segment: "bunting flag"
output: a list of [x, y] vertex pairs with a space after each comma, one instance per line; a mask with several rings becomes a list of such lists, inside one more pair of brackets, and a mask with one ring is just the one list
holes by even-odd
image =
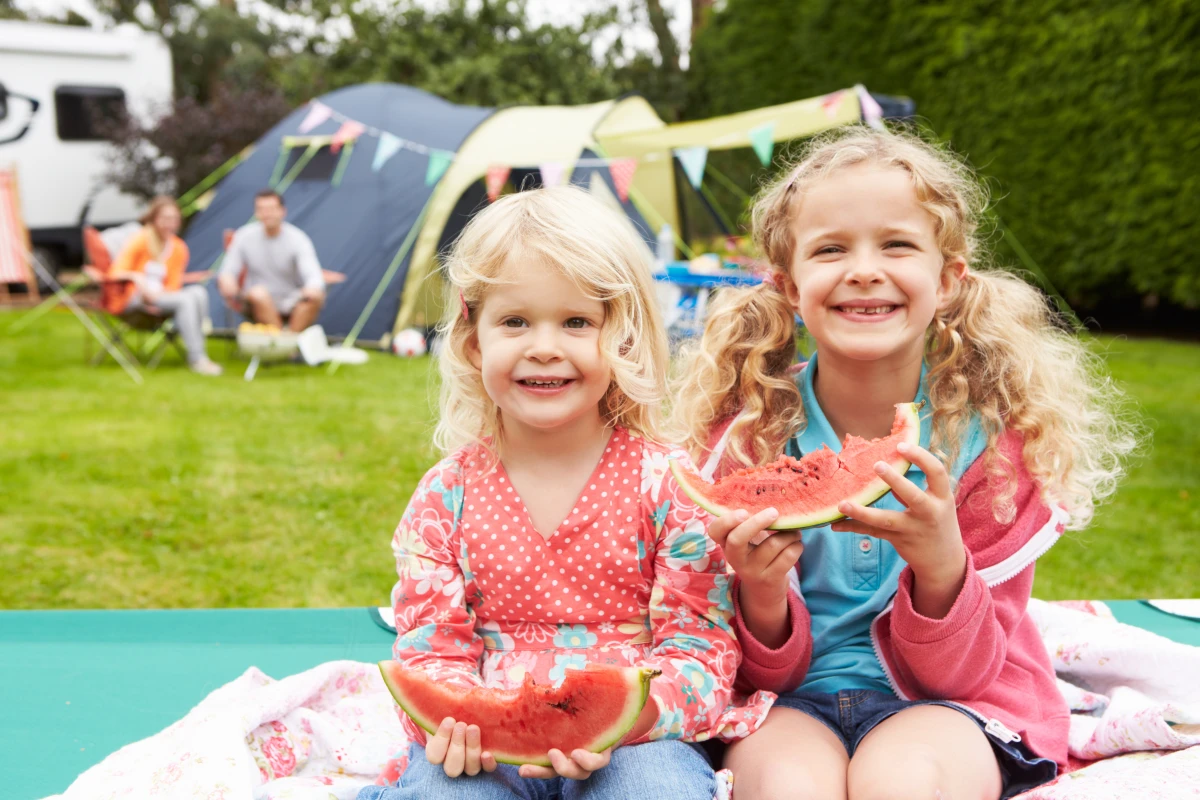
[[488, 168], [486, 175], [486, 183], [487, 195], [490, 202], [494, 202], [499, 196], [506, 182], [511, 171], [511, 167], [506, 165], [493, 165]]
[[608, 167], [618, 196], [623, 203], [627, 201], [633, 177], [637, 167], [637, 161], [633, 158], [623, 158], [610, 161]]
[[372, 164], [372, 172], [378, 172], [390, 158], [396, 154], [402, 146], [402, 140], [395, 136], [385, 131], [380, 132], [379, 140]]
[[313, 101], [307, 114], [299, 126], [299, 133], [303, 134], [307, 133], [322, 123], [331, 118], [333, 112], [331, 108], [318, 101]]
[[776, 122], [771, 121], [749, 131], [748, 135], [755, 152], [764, 166], [769, 166], [772, 160], [774, 141], [773, 136]]
[[565, 165], [560, 162], [546, 162], [539, 165], [539, 171], [543, 187], [551, 187], [556, 186], [561, 182], [565, 169]]
[[827, 95], [822, 98], [821, 103], [822, 108], [827, 117], [831, 119], [836, 118], [837, 110], [843, 99], [844, 89]]
[[854, 87], [860, 103], [861, 115], [868, 126], [877, 130], [885, 130], [883, 122], [883, 111], [880, 105], [861, 83]]
[[334, 153], [338, 153], [344, 143], [348, 141], [357, 139], [366, 130], [365, 126], [361, 123], [351, 119], [347, 119], [335, 133], [330, 143], [330, 150]]
[[694, 147], [676, 149], [674, 153], [679, 160], [693, 188], [699, 189], [705, 170], [708, 148], [703, 146], [692, 146]]
[[443, 150], [430, 150], [429, 157], [425, 179], [425, 185], [429, 186], [437, 182], [446, 171], [452, 161], [454, 154]]

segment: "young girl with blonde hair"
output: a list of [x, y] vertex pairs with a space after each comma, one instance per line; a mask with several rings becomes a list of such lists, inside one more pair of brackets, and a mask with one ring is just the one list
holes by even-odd
[[446, 719], [432, 738], [403, 718], [414, 740], [407, 769], [396, 786], [364, 788], [359, 800], [462, 797], [712, 798], [716, 786], [712, 766], [696, 742], [722, 732], [752, 729], [765, 713], [764, 698], [733, 708], [730, 689], [741, 656], [730, 626], [732, 610], [724, 561], [704, 530], [711, 519], [678, 488], [667, 468], [668, 449], [657, 442], [668, 367], [667, 337], [654, 302], [648, 255], [627, 220], [580, 189], [565, 187], [524, 192], [501, 199], [473, 218], [455, 245], [445, 275], [453, 296], [443, 327], [441, 414], [434, 441], [448, 455], [421, 480], [392, 540], [400, 578], [392, 593], [398, 632], [393, 655], [406, 666], [461, 685], [520, 686], [528, 675], [540, 683], [559, 683], [567, 671], [593, 662], [660, 669], [642, 715], [620, 746], [604, 753], [548, 751], [553, 768], [497, 765], [473, 720]]
[[[871, 508], [843, 502], [844, 522], [800, 532], [766, 532], [777, 511], [727, 513], [708, 529], [737, 574], [735, 630], [745, 653], [740, 676], [755, 687], [781, 693], [762, 728], [727, 752], [737, 793], [756, 798], [953, 798], [963, 800], [1006, 798], [1049, 780], [1067, 760], [1068, 708], [1056, 689], [1054, 671], [1027, 608], [1036, 562], [1065, 529], [1085, 526], [1096, 502], [1111, 494], [1133, 440], [1112, 409], [1119, 396], [1083, 342], [1064, 328], [1039, 292], [1007, 273], [988, 268], [978, 231], [987, 195], [962, 161], [913, 135], [854, 128], [820, 138], [754, 205], [754, 231], [771, 266], [763, 287], [724, 291], [711, 310], [702, 341], [683, 372], [674, 414], [691, 454], [713, 474], [827, 447], [837, 452], [846, 434], [872, 438], [889, 434], [897, 402], [924, 402], [920, 446], [903, 450], [915, 467], [903, 477], [882, 461], [875, 468], [893, 492]], [[795, 314], [800, 317], [817, 348], [797, 374]]]

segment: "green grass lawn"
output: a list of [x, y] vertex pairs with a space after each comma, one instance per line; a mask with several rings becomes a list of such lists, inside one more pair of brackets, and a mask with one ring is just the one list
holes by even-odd
[[[173, 354], [138, 387], [112, 362], [95, 369], [83, 364], [83, 329], [65, 312], [54, 312], [16, 336], [6, 330], [20, 315], [0, 313], [0, 556], [7, 578], [0, 586], [0, 608], [112, 608], [366, 605], [384, 602], [394, 577], [389, 538], [415, 483], [435, 458], [429, 444], [434, 396], [429, 359], [407, 361], [374, 352], [368, 365], [329, 372], [292, 365], [266, 368], [249, 384], [226, 342], [210, 342], [210, 353], [228, 368], [218, 380], [192, 376]], [[1155, 437], [1111, 504], [1101, 510], [1090, 530], [1071, 534], [1039, 562], [1036, 595], [1046, 598], [1124, 598], [1198, 595], [1197, 562], [1200, 540], [1200, 345], [1151, 340], [1100, 340], [1115, 376], [1137, 400]]]

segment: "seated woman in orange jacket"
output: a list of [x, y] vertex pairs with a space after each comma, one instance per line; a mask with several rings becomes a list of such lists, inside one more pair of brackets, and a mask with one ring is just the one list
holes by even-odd
[[181, 213], [174, 200], [166, 196], [159, 196], [153, 199], [148, 209], [139, 220], [143, 226], [123, 247], [109, 274], [110, 278], [129, 281], [116, 303], [119, 311], [143, 309], [152, 313], [164, 313], [173, 315], [188, 354], [189, 367], [198, 374], [213, 376], [221, 374], [221, 367], [207, 357], [203, 326], [208, 317], [208, 292], [200, 285], [183, 286], [183, 277], [189, 258], [188, 246], [176, 235], [181, 223]]

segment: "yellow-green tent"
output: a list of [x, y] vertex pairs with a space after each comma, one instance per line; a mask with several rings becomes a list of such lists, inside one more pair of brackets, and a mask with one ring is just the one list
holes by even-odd
[[[451, 223], [456, 212], [465, 219], [483, 200], [482, 184], [490, 167], [500, 165], [531, 170], [546, 162], [595, 162], [590, 153], [605, 158], [636, 158], [637, 166], [630, 191], [630, 202], [653, 233], [666, 223], [679, 232], [677, 184], [672, 151], [682, 147], [703, 146], [713, 150], [750, 147], [753, 143], [751, 131], [770, 125], [774, 141], [786, 141], [859, 120], [862, 114], [858, 94], [850, 89], [819, 97], [703, 120], [668, 125], [660, 119], [645, 99], [635, 95], [583, 106], [514, 107], [502, 109], [483, 121], [466, 139], [433, 194], [424, 223], [416, 241], [394, 329], [434, 325], [441, 317], [444, 291], [438, 272], [438, 253], [462, 227]], [[584, 187], [602, 185], [593, 177]], [[468, 193], [475, 188], [473, 201]]]

